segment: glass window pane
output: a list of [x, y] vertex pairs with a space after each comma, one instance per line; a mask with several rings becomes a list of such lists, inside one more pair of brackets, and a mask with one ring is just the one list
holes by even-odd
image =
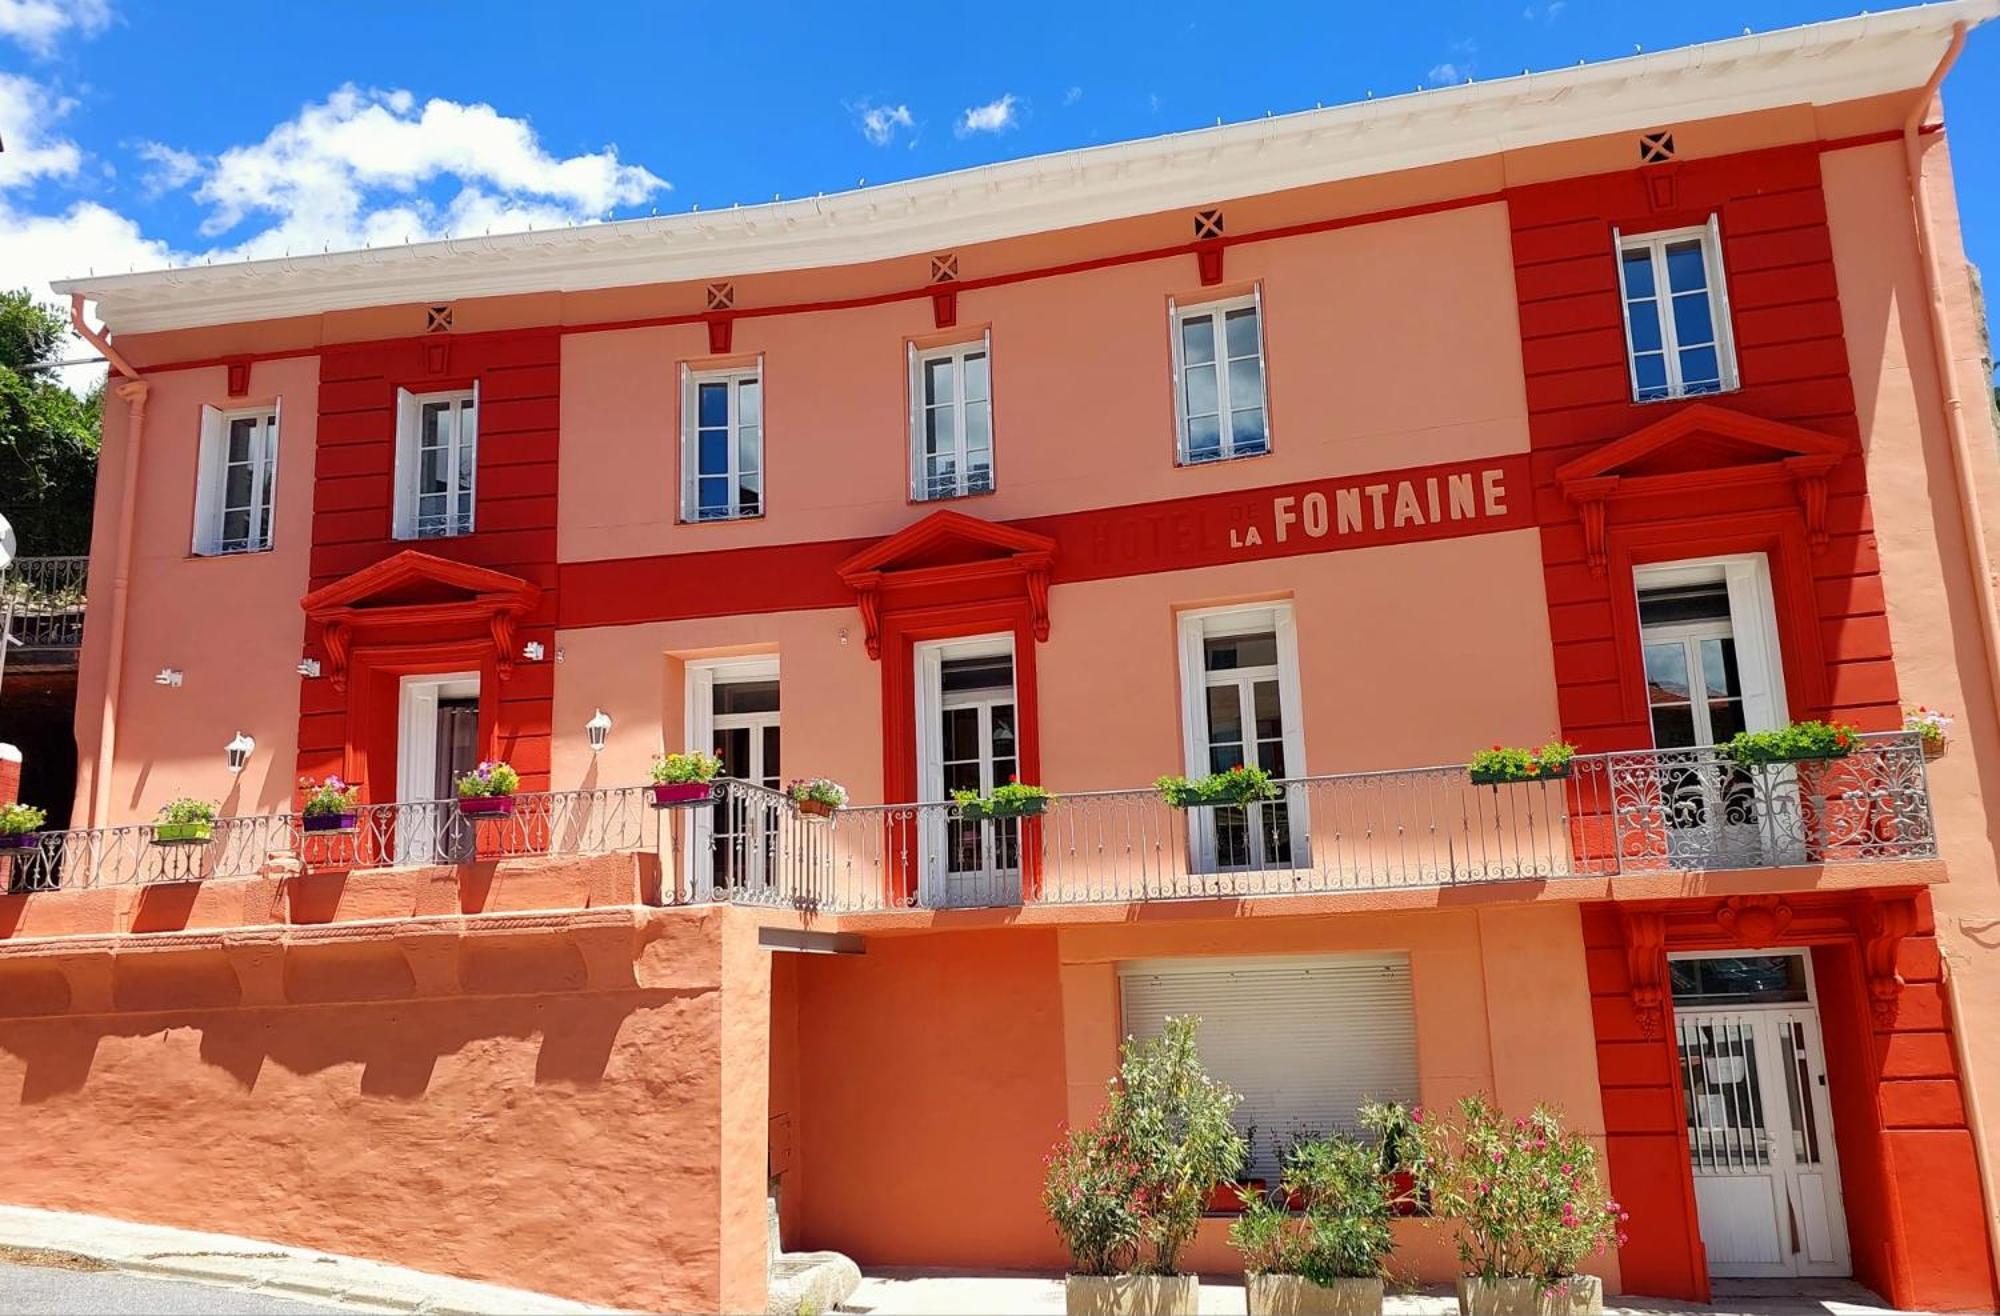
[[761, 468], [760, 453], [760, 431], [756, 426], [746, 425], [739, 428], [737, 440], [738, 454], [738, 470], [745, 472], [756, 472]]
[[729, 714], [775, 712], [779, 710], [779, 681], [772, 679], [719, 682], [713, 687], [712, 706], [715, 714]]
[[476, 445], [477, 429], [476, 407], [469, 398], [458, 404], [456, 417], [457, 437], [458, 443], [469, 452]]
[[962, 707], [943, 710], [941, 721], [942, 731], [942, 757], [947, 762], [969, 762], [976, 766], [972, 785], [977, 786], [976, 767], [980, 754], [980, 745], [978, 731], [978, 708]]
[[967, 448], [977, 450], [989, 448], [991, 441], [989, 404], [968, 402], [964, 414]]
[[740, 424], [755, 426], [761, 424], [761, 382], [753, 377], [740, 381], [737, 388], [737, 403], [740, 414], [737, 418]]
[[1705, 690], [1710, 697], [1733, 696], [1741, 694], [1734, 641], [1730, 638], [1711, 638], [1700, 641], [1701, 660]]
[[1227, 313], [1225, 317], [1225, 333], [1227, 354], [1231, 359], [1253, 358], [1259, 355], [1257, 311], [1253, 308], [1245, 308]]
[[1282, 740], [1274, 739], [1267, 739], [1258, 741], [1257, 748], [1258, 766], [1275, 776], [1282, 777], [1286, 772]]
[[1238, 670], [1245, 667], [1274, 666], [1277, 660], [1275, 632], [1266, 632], [1204, 638], [1204, 668], [1211, 672]]
[[1243, 730], [1241, 702], [1237, 688], [1233, 685], [1208, 686], [1206, 693], [1208, 736], [1211, 745], [1239, 745], [1243, 738]]
[[1260, 407], [1263, 399], [1261, 362], [1256, 358], [1252, 358], [1232, 361], [1229, 365], [1229, 397], [1231, 406], [1238, 409]]
[[939, 407], [926, 410], [926, 441], [927, 451], [937, 453], [956, 450], [956, 415], [951, 408]]
[[[1015, 747], [1014, 710], [1012, 704], [997, 704], [991, 710], [991, 727], [992, 749], [994, 755], [1005, 757], [1011, 762]], [[1004, 783], [1006, 777], [1000, 776], [997, 783]]]
[[1723, 744], [1748, 727], [1740, 699], [1712, 700], [1709, 705], [1710, 726], [1712, 743]]
[[1675, 296], [1672, 300], [1677, 343], [1684, 348], [1710, 344], [1714, 338], [1708, 297], [1705, 292]]
[[227, 441], [227, 461], [231, 463], [247, 462], [250, 458], [256, 422], [250, 418], [240, 418], [231, 421]]
[[1639, 594], [1639, 615], [1643, 625], [1702, 620], [1729, 620], [1730, 614], [1727, 587], [1722, 581], [1710, 583], [1642, 590]]
[[1708, 1005], [1803, 1002], [1807, 996], [1803, 958], [1796, 955], [1745, 955], [1670, 961], [1673, 993], [1676, 1000], [1697, 1000]]
[[726, 477], [702, 477], [698, 482], [698, 515], [704, 519], [727, 517], [730, 507], [729, 483]]
[[1698, 240], [1687, 240], [1669, 245], [1666, 250], [1669, 290], [1675, 293], [1707, 288], [1707, 281], [1705, 275], [1702, 245]]
[[727, 431], [722, 429], [705, 429], [698, 432], [698, 447], [697, 472], [702, 475], [724, 474], [728, 468], [728, 440]]
[[1678, 641], [1645, 645], [1644, 661], [1649, 703], [1685, 701], [1691, 697], [1685, 645]]
[[1714, 391], [1720, 384], [1718, 357], [1714, 347], [1703, 347], [1680, 353], [1680, 361], [1683, 383], [1688, 391]]
[[418, 490], [420, 494], [441, 493], [449, 489], [449, 449], [431, 448], [422, 451], [419, 466]]
[[226, 508], [247, 508], [251, 502], [253, 475], [253, 468], [247, 464], [234, 464], [226, 468], [223, 503]]
[[1220, 455], [1220, 421], [1217, 416], [1192, 417], [1188, 424], [1188, 458], [1193, 461], [1212, 460]]
[[1657, 303], [1650, 300], [1640, 300], [1628, 304], [1628, 322], [1630, 329], [1632, 349], [1636, 352], [1660, 351], [1662, 344], [1661, 331]]
[[956, 398], [955, 363], [949, 358], [937, 358], [924, 362], [924, 390], [926, 403], [936, 405], [953, 402]]
[[1257, 737], [1261, 740], [1272, 740], [1282, 737], [1283, 725], [1278, 681], [1272, 680], [1255, 682], [1253, 689], [1254, 714]]
[[1013, 681], [1011, 656], [1002, 654], [986, 657], [954, 659], [943, 662], [941, 670], [941, 687], [945, 694], [978, 691], [1011, 690]]
[[1650, 712], [1655, 746], [1662, 749], [1690, 747], [1696, 745], [1692, 708], [1686, 705], [1655, 706]]
[[963, 373], [964, 396], [969, 401], [989, 398], [989, 364], [984, 352], [968, 353], [964, 358]]
[[1641, 399], [1665, 396], [1668, 388], [1665, 360], [1664, 355], [1655, 353], [1640, 355], [1635, 358], [1635, 370], [1638, 386], [1638, 394]]
[[699, 383], [697, 391], [697, 424], [702, 427], [719, 427], [727, 424], [729, 404], [728, 398], [729, 390], [726, 382], [717, 381]]
[[759, 478], [755, 473], [742, 477], [739, 481], [739, 488], [737, 510], [741, 515], [758, 515], [761, 510], [761, 498]]
[[1650, 250], [1639, 249], [1626, 252], [1623, 256], [1625, 291], [1628, 298], [1651, 297], [1654, 293], [1653, 271]]
[[1212, 318], [1206, 314], [1183, 319], [1182, 329], [1183, 356], [1186, 364], [1191, 365], [1212, 362], [1215, 357], [1215, 330]]
[[420, 443], [427, 446], [434, 446], [446, 441], [450, 432], [446, 414], [450, 409], [449, 403], [425, 403], [421, 408], [419, 434]]
[[223, 548], [234, 548], [246, 546], [250, 532], [250, 514], [247, 508], [225, 512], [222, 519], [221, 539]]
[[1186, 373], [1186, 412], [1191, 418], [1214, 414], [1219, 408], [1216, 368], [1212, 365], [1201, 365], [1190, 368]]
[[1265, 426], [1265, 412], [1261, 408], [1244, 411], [1236, 411], [1231, 414], [1232, 449], [1235, 455], [1247, 455], [1266, 451], [1268, 437]]

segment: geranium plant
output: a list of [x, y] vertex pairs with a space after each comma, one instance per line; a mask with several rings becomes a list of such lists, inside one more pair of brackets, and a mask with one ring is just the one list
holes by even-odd
[[832, 812], [845, 806], [848, 799], [847, 790], [837, 782], [823, 777], [796, 780], [788, 784], [786, 791], [801, 813], [818, 817], [830, 817]]
[[961, 817], [966, 819], [1003, 818], [1040, 814], [1057, 796], [1043, 787], [1021, 784], [1016, 777], [1010, 776], [1006, 784], [996, 787], [990, 795], [982, 797], [976, 790], [953, 791], [953, 800], [958, 805]]
[[1155, 786], [1162, 799], [1171, 807], [1179, 809], [1225, 805], [1244, 805], [1281, 798], [1282, 789], [1267, 770], [1238, 763], [1227, 770], [1195, 779], [1174, 775], [1162, 776], [1156, 779]]
[[1539, 747], [1507, 747], [1497, 744], [1472, 756], [1468, 764], [1468, 773], [1473, 784], [1487, 785], [1566, 777], [1577, 751], [1576, 746], [1555, 737]]
[[303, 777], [300, 784], [304, 794], [300, 812], [307, 817], [337, 816], [352, 813], [359, 808], [359, 791], [337, 775], [330, 775], [319, 781]]
[[1546, 1288], [1569, 1282], [1584, 1259], [1626, 1241], [1620, 1225], [1629, 1217], [1604, 1188], [1595, 1147], [1583, 1136], [1565, 1129], [1555, 1112], [1539, 1106], [1527, 1117], [1508, 1118], [1481, 1095], [1462, 1098], [1456, 1119], [1428, 1117], [1420, 1110], [1412, 1112], [1409, 1169], [1435, 1215], [1457, 1222], [1457, 1252], [1468, 1276], [1485, 1281], [1524, 1279]]
[[41, 808], [23, 803], [15, 803], [0, 806], [0, 836], [23, 836], [39, 831], [46, 822], [46, 812]]
[[1841, 758], [1847, 756], [1858, 742], [1859, 733], [1852, 726], [1817, 720], [1791, 723], [1776, 730], [1739, 732], [1722, 748], [1725, 755], [1736, 762], [1746, 764]]
[[461, 799], [479, 799], [510, 796], [517, 791], [520, 781], [517, 771], [505, 761], [481, 761], [472, 772], [459, 776], [454, 783], [456, 795]]
[[1920, 737], [1925, 754], [1931, 758], [1942, 754], [1948, 742], [1949, 728], [1955, 723], [1953, 718], [1937, 710], [1920, 705], [1913, 709], [1906, 710], [1903, 723], [1904, 730], [1917, 733]]
[[721, 771], [723, 765], [718, 757], [698, 751], [665, 753], [652, 761], [650, 777], [654, 784], [682, 784], [711, 782]]

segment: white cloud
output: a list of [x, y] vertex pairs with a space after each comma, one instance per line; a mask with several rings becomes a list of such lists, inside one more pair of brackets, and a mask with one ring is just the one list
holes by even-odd
[[1523, 18], [1528, 21], [1554, 22], [1566, 9], [1566, 0], [1547, 0], [1547, 3], [1530, 3], [1523, 11]]
[[1458, 65], [1450, 62], [1441, 62], [1430, 69], [1427, 74], [1427, 80], [1434, 85], [1454, 84], [1465, 80], [1466, 74]]
[[95, 35], [109, 25], [111, 16], [108, 0], [0, 0], [0, 37], [12, 39], [37, 54], [45, 56], [52, 53], [58, 38], [67, 30], [73, 28], [82, 36]]
[[137, 144], [137, 154], [153, 166], [144, 174], [144, 186], [148, 198], [156, 198], [168, 192], [179, 190], [201, 176], [205, 166], [195, 154], [156, 142], [147, 141]]
[[[145, 237], [136, 222], [96, 202], [79, 202], [61, 214], [32, 214], [20, 211], [0, 199], [0, 231], [8, 236], [0, 245], [0, 289], [26, 289], [42, 300], [60, 303], [47, 286], [54, 277], [155, 268], [192, 259], [170, 251], [165, 243]], [[66, 386], [83, 393], [104, 375], [104, 366], [89, 366], [60, 371]], [[62, 359], [78, 359], [97, 355], [95, 350], [71, 334], [58, 350]]]
[[1014, 94], [1008, 92], [992, 102], [964, 110], [955, 128], [956, 136], [965, 137], [977, 133], [998, 133], [1017, 125], [1018, 119], [1016, 108], [1018, 101]]
[[1478, 50], [1477, 43], [1471, 39], [1463, 39], [1453, 43], [1450, 49], [1450, 58], [1432, 66], [1425, 77], [1431, 85], [1448, 85], [1469, 81], [1474, 73]]
[[50, 134], [56, 124], [74, 108], [74, 102], [54, 95], [48, 88], [26, 77], [0, 73], [0, 139], [6, 147], [0, 154], [0, 189], [22, 185], [40, 178], [68, 178], [77, 175], [82, 155], [74, 142]]
[[858, 125], [865, 138], [875, 146], [887, 146], [894, 140], [899, 130], [914, 130], [915, 124], [913, 114], [907, 105], [879, 106], [863, 102], [855, 107]]
[[1074, 105], [1082, 99], [1084, 94], [1083, 89], [1079, 86], [1070, 86], [1066, 91], [1062, 99], [1062, 105], [1066, 107]]

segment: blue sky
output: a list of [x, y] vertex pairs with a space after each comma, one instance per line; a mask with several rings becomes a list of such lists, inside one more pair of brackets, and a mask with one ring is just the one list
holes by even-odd
[[[1489, 78], [1852, 14], [1869, 0], [1693, 0], [1645, 11], [1604, 0], [1435, 1], [1391, 6], [1155, 0], [1144, 8], [1025, 0], [1006, 6], [600, 4], [586, 8], [540, 3], [143, 3], [138, 0], [0, 0], [0, 285], [41, 287], [50, 277], [181, 260], [349, 245], [788, 197], [1346, 100], [1472, 77]], [[1947, 88], [1955, 163], [1971, 252], [1991, 270], [2000, 264], [2000, 28], [1976, 31]]]

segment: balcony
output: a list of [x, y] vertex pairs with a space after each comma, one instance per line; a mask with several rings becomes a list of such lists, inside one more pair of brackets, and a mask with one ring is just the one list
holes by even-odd
[[74, 669], [81, 643], [87, 595], [88, 558], [83, 556], [17, 558], [0, 573], [0, 630], [0, 674], [10, 666], [17, 670]]
[[1565, 779], [1475, 787], [1460, 766], [1308, 778], [1282, 783], [1282, 799], [1245, 808], [1171, 810], [1151, 789], [1066, 794], [1036, 818], [974, 822], [950, 804], [860, 806], [818, 820], [798, 812], [783, 794], [739, 781], [717, 782], [713, 805], [656, 811], [645, 787], [517, 795], [510, 816], [474, 820], [449, 802], [364, 805], [348, 830], [313, 832], [297, 814], [221, 819], [205, 845], [157, 846], [150, 825], [44, 833], [25, 849], [0, 851], [0, 876], [12, 894], [318, 872], [625, 853], [658, 857], [661, 903], [723, 902], [830, 914], [1433, 890], [1498, 883], [1671, 877], [1692, 872], [1817, 866], [1862, 868], [1937, 858], [1923, 755], [1914, 734], [1870, 736], [1846, 759], [1744, 766], [1712, 750], [1637, 751], [1577, 757]]

